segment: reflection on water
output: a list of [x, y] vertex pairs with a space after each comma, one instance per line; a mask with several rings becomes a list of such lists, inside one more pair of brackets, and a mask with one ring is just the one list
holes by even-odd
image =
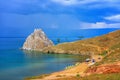
[[24, 51], [17, 49], [13, 49], [11, 50], [0, 50], [1, 54], [0, 52], [0, 80], [21, 80], [26, 77], [49, 73], [61, 70], [65, 68], [65, 67], [70, 65], [75, 64], [75, 62], [81, 61], [81, 62], [85, 60], [88, 56], [84, 56], [84, 57], [80, 55], [63, 54], [48, 54], [42, 53], [35, 51]]
[[[44, 53], [37, 51], [33, 51], [23, 50], [24, 53], [26, 58], [36, 58], [40, 59], [45, 58], [49, 59], [50, 57], [52, 59], [57, 58], [57, 60], [55, 61], [54, 59], [54, 62], [58, 61], [60, 61], [62, 64], [64, 62], [68, 63], [72, 61], [72, 62], [78, 62], [76, 61], [82, 62], [88, 57], [90, 57], [86, 55], [86, 57], [84, 54], [84, 56], [76, 54], [72, 55], [74, 54], [53, 54], [55, 53], [51, 54], [53, 53], [49, 54], [51, 53], [47, 54], [49, 53]], [[68, 59], [69, 61], [64, 61], [64, 60], [64, 59]], [[62, 60], [63, 60], [63, 62], [61, 62]], [[72, 57], [72, 60], [71, 59]], [[69, 60], [69, 59], [70, 59], [71, 60]]]

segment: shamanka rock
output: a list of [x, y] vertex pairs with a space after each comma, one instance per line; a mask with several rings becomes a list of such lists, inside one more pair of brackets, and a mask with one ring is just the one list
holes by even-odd
[[35, 29], [34, 32], [29, 35], [23, 45], [22, 49], [29, 50], [37, 50], [41, 51], [42, 49], [46, 47], [53, 46], [54, 45], [52, 41], [48, 39], [44, 32], [40, 29]]

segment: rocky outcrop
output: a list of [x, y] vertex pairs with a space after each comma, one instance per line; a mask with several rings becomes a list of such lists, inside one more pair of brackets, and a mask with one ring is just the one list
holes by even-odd
[[29, 50], [37, 50], [41, 51], [42, 49], [46, 47], [53, 46], [54, 45], [52, 41], [48, 39], [44, 32], [40, 29], [35, 29], [34, 32], [29, 35], [23, 45], [22, 49]]

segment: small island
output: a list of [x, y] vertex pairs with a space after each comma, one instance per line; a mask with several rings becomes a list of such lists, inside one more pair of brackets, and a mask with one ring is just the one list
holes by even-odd
[[36, 50], [41, 51], [43, 48], [53, 46], [54, 45], [52, 41], [48, 39], [46, 35], [42, 30], [43, 29], [35, 29], [34, 32], [29, 35], [23, 45], [22, 49], [27, 50]]

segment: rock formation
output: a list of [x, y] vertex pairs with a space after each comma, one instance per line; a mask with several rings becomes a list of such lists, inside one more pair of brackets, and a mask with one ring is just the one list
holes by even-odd
[[44, 32], [40, 29], [35, 29], [34, 32], [29, 35], [23, 45], [22, 49], [29, 50], [37, 50], [41, 51], [42, 49], [46, 47], [53, 46], [54, 45], [52, 41], [48, 39]]

